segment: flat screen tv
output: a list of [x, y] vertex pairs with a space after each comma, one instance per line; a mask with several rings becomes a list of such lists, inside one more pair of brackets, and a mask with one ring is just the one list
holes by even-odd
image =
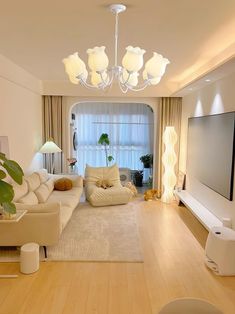
[[187, 171], [190, 176], [192, 176], [205, 185], [231, 201], [233, 200], [234, 163], [235, 153], [235, 112], [231, 112], [227, 113], [199, 117], [189, 118], [188, 135]]

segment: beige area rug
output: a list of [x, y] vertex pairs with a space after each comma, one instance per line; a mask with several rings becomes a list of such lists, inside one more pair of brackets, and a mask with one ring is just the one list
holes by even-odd
[[[69, 222], [63, 232], [59, 241], [58, 245], [52, 247], [48, 247], [48, 261], [75, 261], [130, 262], [143, 262], [140, 246], [135, 201], [124, 205], [93, 208], [87, 203], [80, 203], [74, 212]], [[0, 262], [19, 261], [19, 250], [13, 249], [0, 248]], [[40, 251], [41, 260], [44, 260], [43, 250]]]

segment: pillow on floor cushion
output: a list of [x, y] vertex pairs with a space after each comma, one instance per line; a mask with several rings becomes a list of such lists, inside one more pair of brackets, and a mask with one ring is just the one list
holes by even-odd
[[55, 181], [54, 185], [54, 189], [57, 190], [62, 191], [66, 191], [72, 189], [73, 185], [71, 180], [67, 178], [61, 178], [56, 181]]
[[47, 185], [45, 184], [41, 184], [38, 189], [37, 188], [34, 192], [36, 195], [38, 199], [39, 203], [45, 203], [49, 196], [50, 196], [51, 192], [49, 190]]
[[38, 204], [38, 199], [34, 192], [30, 191], [32, 192], [30, 192], [23, 197], [18, 200], [17, 202], [23, 204], [34, 205]]

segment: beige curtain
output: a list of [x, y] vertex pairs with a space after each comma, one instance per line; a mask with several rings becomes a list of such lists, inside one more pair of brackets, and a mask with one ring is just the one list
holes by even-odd
[[[62, 133], [63, 135], [63, 126], [62, 128], [63, 123], [62, 96], [43, 96], [43, 111], [42, 109], [43, 117], [43, 143], [45, 143], [49, 138], [53, 138], [54, 142], [63, 150]], [[54, 153], [54, 164], [55, 168], [54, 173], [61, 173], [63, 168], [63, 153]], [[48, 154], [44, 154], [44, 167], [50, 172], [52, 171], [51, 166], [51, 156]]]
[[178, 138], [177, 142], [175, 146], [175, 150], [177, 157], [177, 163], [175, 169], [176, 175], [178, 175], [179, 167], [180, 140], [181, 123], [182, 105], [182, 98], [178, 97], [161, 97], [158, 114], [159, 119], [158, 120], [159, 123], [158, 128], [158, 155], [157, 178], [157, 188], [159, 191], [159, 198], [161, 195], [163, 190], [162, 183], [163, 168], [162, 159], [162, 155], [164, 151], [164, 146], [162, 138], [166, 126], [174, 126], [177, 134]]

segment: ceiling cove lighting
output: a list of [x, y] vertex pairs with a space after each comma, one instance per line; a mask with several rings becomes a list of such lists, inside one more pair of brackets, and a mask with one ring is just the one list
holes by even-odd
[[125, 93], [129, 90], [136, 91], [140, 91], [151, 85], [157, 85], [160, 81], [165, 72], [167, 64], [170, 63], [168, 59], [153, 51], [153, 56], [146, 63], [142, 75], [143, 80], [139, 84], [139, 72], [144, 64], [143, 56], [146, 51], [138, 47], [130, 46], [126, 47], [126, 52], [122, 60], [122, 66], [118, 65], [118, 23], [119, 13], [120, 13], [126, 10], [126, 6], [121, 4], [114, 4], [109, 7], [111, 12], [115, 15], [115, 38], [114, 42], [115, 60], [114, 66], [109, 67], [109, 60], [105, 50], [105, 46], [97, 47], [87, 50], [88, 58], [88, 64], [90, 71], [90, 83], [87, 82], [88, 74], [84, 61], [79, 56], [77, 51], [63, 60], [65, 67], [65, 71], [68, 75], [70, 82], [74, 84], [81, 84], [81, 85], [91, 89], [96, 89], [104, 90], [111, 86], [114, 80], [117, 80], [120, 88], [123, 93]]

